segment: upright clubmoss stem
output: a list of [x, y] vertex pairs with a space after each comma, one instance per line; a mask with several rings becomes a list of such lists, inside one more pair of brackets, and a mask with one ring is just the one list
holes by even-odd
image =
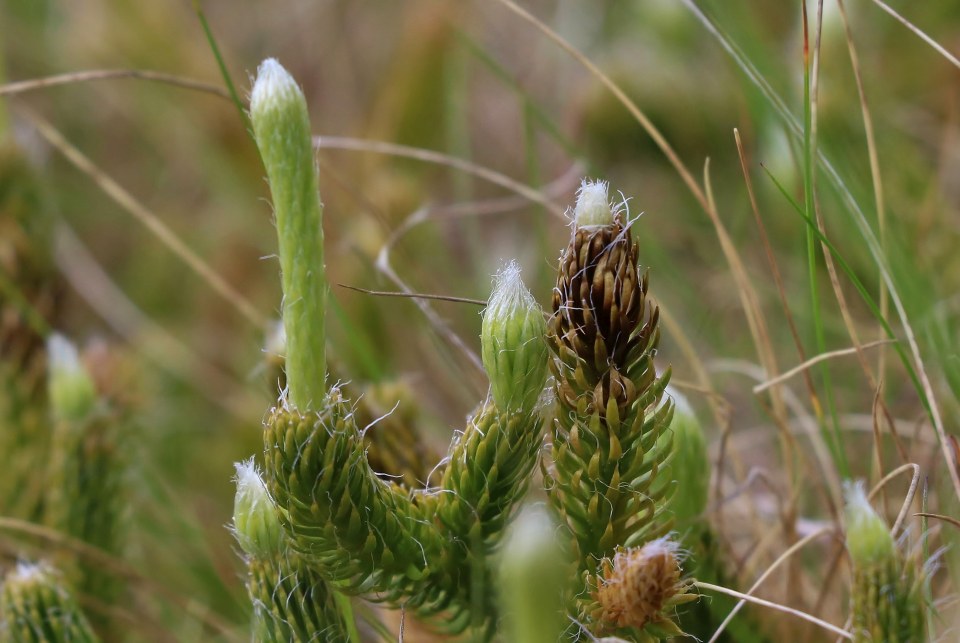
[[563, 633], [569, 624], [565, 614], [563, 602], [567, 591], [571, 589], [572, 566], [559, 539], [557, 525], [544, 507], [535, 505], [524, 508], [508, 530], [500, 556], [498, 583], [503, 621], [501, 627], [506, 641], [517, 643], [554, 643], [563, 639]]
[[305, 98], [295, 79], [273, 58], [261, 62], [251, 96], [250, 113], [255, 139], [268, 175], [278, 232], [283, 294], [283, 319], [286, 336], [286, 368], [289, 403], [302, 411], [313, 409], [324, 398], [326, 369], [324, 312], [327, 290], [323, 252], [322, 205], [320, 200], [310, 125]]

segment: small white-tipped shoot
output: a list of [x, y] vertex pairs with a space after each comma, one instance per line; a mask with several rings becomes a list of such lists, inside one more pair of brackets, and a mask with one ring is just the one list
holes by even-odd
[[853, 579], [850, 593], [851, 623], [850, 629], [854, 643], [875, 643], [881, 641], [927, 641], [927, 604], [924, 598], [925, 576], [917, 556], [905, 556], [899, 551], [887, 525], [869, 503], [863, 482], [845, 484], [846, 508], [846, 542], [852, 563]]
[[610, 225], [614, 223], [614, 211], [608, 198], [608, 183], [604, 181], [592, 181], [584, 180], [577, 194], [577, 201], [574, 210], [574, 219], [576, 227]]
[[254, 134], [268, 177], [277, 225], [283, 294], [283, 319], [286, 336], [286, 367], [289, 403], [303, 412], [321, 404], [325, 394], [325, 304], [327, 293], [323, 248], [322, 212], [312, 142], [311, 128], [304, 96], [293, 77], [274, 59], [267, 59], [260, 65], [251, 96], [250, 113]]
[[866, 567], [892, 560], [895, 555], [895, 544], [888, 527], [869, 503], [862, 481], [846, 483], [844, 490], [846, 502], [846, 537], [847, 547], [854, 565], [858, 567]]
[[47, 342], [49, 366], [48, 387], [51, 408], [56, 417], [73, 421], [83, 419], [93, 408], [97, 399], [95, 383], [81, 361], [76, 346], [65, 337], [57, 333], [52, 333]]
[[545, 341], [546, 325], [542, 310], [521, 280], [519, 264], [511, 262], [496, 276], [494, 287], [483, 315], [481, 338], [483, 364], [490, 380], [494, 401], [501, 410], [529, 409], [534, 406], [545, 385], [548, 363], [547, 347]]
[[270, 497], [252, 458], [243, 462], [235, 463], [237, 488], [235, 498], [233, 520], [236, 536], [242, 549], [249, 555], [259, 558], [266, 558], [281, 551], [283, 534], [276, 507]]

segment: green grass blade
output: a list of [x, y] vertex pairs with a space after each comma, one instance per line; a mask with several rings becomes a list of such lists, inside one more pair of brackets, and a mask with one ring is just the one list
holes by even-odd
[[930, 406], [929, 401], [923, 393], [923, 389], [913, 365], [905, 351], [902, 344], [896, 336], [888, 322], [882, 315], [876, 302], [853, 270], [834, 245], [818, 228], [815, 221], [808, 218], [803, 208], [790, 195], [784, 186], [768, 171], [766, 167], [762, 166], [764, 170], [777, 188], [788, 201], [797, 213], [802, 217], [817, 239], [829, 249], [834, 259], [851, 282], [876, 319], [882, 326], [888, 338], [895, 340], [894, 347], [908, 373], [909, 378], [915, 387], [925, 408], [929, 413]]
[[210, 47], [232, 100], [244, 124], [244, 127], [251, 139], [253, 139], [252, 128], [248, 115], [240, 98], [227, 67], [224, 59], [201, 6], [200, 0], [194, 0], [194, 9], [205, 35], [205, 37]]

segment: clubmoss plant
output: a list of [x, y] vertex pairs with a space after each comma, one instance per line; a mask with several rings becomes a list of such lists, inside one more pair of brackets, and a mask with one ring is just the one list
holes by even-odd
[[[439, 457], [418, 429], [420, 418], [419, 408], [408, 383], [399, 378], [363, 384], [351, 389], [359, 392], [354, 410], [357, 425], [361, 428], [367, 448], [367, 459], [374, 471], [384, 477], [400, 479], [409, 488], [423, 486]], [[257, 370], [266, 374], [267, 385], [274, 395], [286, 388], [283, 356], [286, 352], [285, 334], [281, 320], [268, 330], [266, 344], [263, 349], [264, 359]], [[330, 371], [329, 375], [334, 382], [340, 380], [337, 374], [346, 370], [336, 364], [336, 355], [328, 346], [326, 354]]]
[[927, 640], [925, 605], [923, 593], [923, 571], [916, 556], [908, 556], [899, 550], [887, 526], [869, 503], [862, 482], [846, 485], [846, 542], [853, 569], [853, 584], [851, 590], [852, 631], [854, 643], [902, 643]]
[[[670, 529], [669, 504], [674, 484], [665, 474], [673, 453], [672, 434], [666, 432], [673, 415], [673, 400], [662, 397], [670, 371], [658, 375], [653, 362], [659, 337], [657, 308], [647, 300], [647, 278], [637, 270], [637, 248], [622, 210], [610, 206], [605, 183], [583, 183], [575, 210], [572, 240], [563, 255], [549, 323], [520, 278], [518, 265], [511, 263], [498, 275], [482, 321], [481, 352], [491, 391], [455, 438], [436, 475], [438, 486], [420, 490], [380, 476], [370, 465], [356, 407], [338, 385], [326, 387], [323, 317], [327, 289], [323, 279], [321, 213], [304, 98], [293, 78], [274, 60], [262, 63], [251, 98], [251, 117], [274, 197], [283, 277], [287, 392], [266, 418], [264, 434], [266, 486], [291, 549], [334, 590], [399, 605], [453, 633], [471, 627], [476, 636], [491, 639], [497, 627], [496, 552], [511, 516], [523, 496], [539, 458], [543, 436], [542, 397], [549, 362], [553, 365], [558, 412], [553, 428], [553, 465], [545, 474], [550, 501], [570, 539], [576, 582], [567, 595], [567, 612], [590, 629], [645, 640], [680, 632], [671, 620], [673, 607], [688, 599], [675, 548], [658, 539]], [[622, 571], [633, 580], [639, 561], [664, 573], [657, 597], [646, 599], [650, 612], [636, 619], [615, 617], [603, 606]]]
[[481, 334], [482, 356], [485, 369], [491, 377], [491, 391], [494, 401], [500, 409], [532, 408], [543, 391], [547, 365], [547, 349], [544, 339], [546, 327], [542, 312], [532, 295], [524, 286], [520, 278], [520, 266], [515, 262], [510, 262], [499, 274], [483, 318]]
[[570, 558], [558, 525], [543, 505], [531, 505], [524, 508], [508, 531], [500, 558], [498, 581], [502, 617], [501, 630], [504, 640], [516, 643], [555, 643], [561, 640], [569, 623], [565, 613], [567, 593], [575, 566]]
[[[55, 419], [44, 509], [45, 522], [48, 526], [114, 555], [121, 554], [124, 540], [123, 517], [126, 505], [126, 459], [123, 430], [127, 422], [122, 409], [111, 407], [101, 398], [91, 374], [81, 360], [76, 348], [64, 337], [56, 334], [49, 339], [51, 416]], [[85, 559], [69, 560], [65, 558], [59, 563], [80, 593], [91, 595], [106, 605], [115, 604], [122, 590], [122, 582], [116, 575]], [[107, 619], [98, 617], [95, 623], [100, 631], [105, 631], [110, 625]]]
[[675, 527], [680, 533], [697, 531], [708, 526], [702, 515], [706, 509], [708, 499], [711, 470], [707, 448], [707, 441], [700, 423], [692, 407], [686, 397], [669, 385], [666, 390], [667, 396], [674, 402], [674, 414], [667, 434], [673, 445], [673, 457], [663, 472], [664, 477], [677, 485], [677, 491], [671, 497], [670, 508], [673, 514]]
[[367, 447], [367, 460], [372, 469], [382, 476], [397, 479], [409, 488], [424, 487], [432, 468], [440, 458], [417, 428], [421, 419], [418, 404], [409, 385], [401, 380], [389, 380], [383, 382], [371, 383], [364, 387], [356, 405], [357, 423], [362, 429]]
[[63, 336], [55, 333], [48, 339], [48, 354], [50, 359], [48, 386], [51, 411], [55, 419], [70, 422], [82, 422], [91, 414], [97, 402], [97, 394], [94, 380], [82, 364], [78, 350], [70, 341]]
[[494, 605], [489, 557], [536, 464], [543, 427], [536, 401], [547, 377], [542, 314], [512, 267], [500, 279], [485, 317], [483, 342], [493, 391], [452, 446], [439, 489], [414, 490], [380, 479], [369, 465], [353, 406], [338, 387], [326, 388], [323, 319], [326, 285], [323, 281], [319, 199], [304, 98], [295, 82], [275, 60], [261, 64], [251, 99], [251, 117], [274, 197], [283, 280], [287, 395], [267, 417], [264, 434], [267, 486], [294, 549], [336, 589], [353, 594], [369, 594], [428, 616], [438, 616], [447, 629], [460, 630], [472, 623], [492, 633]]
[[325, 390], [326, 365], [325, 352], [325, 304], [327, 293], [325, 274], [322, 220], [323, 208], [320, 200], [309, 118], [305, 98], [295, 80], [275, 59], [266, 59], [260, 66], [250, 99], [250, 115], [256, 141], [268, 175], [279, 239], [281, 274], [284, 298], [282, 307], [286, 349], [286, 368], [289, 405], [305, 410], [320, 408]]
[[[647, 298], [648, 279], [638, 271], [638, 251], [622, 209], [611, 206], [604, 182], [583, 182], [573, 214], [571, 241], [562, 255], [553, 300], [553, 313], [548, 326], [548, 339], [555, 356], [552, 362], [558, 408], [553, 428], [553, 467], [545, 473], [550, 499], [572, 533], [586, 586], [595, 583], [601, 559], [613, 557], [619, 547], [637, 547], [668, 532], [672, 523], [667, 509], [673, 481], [660, 474], [672, 455], [672, 435], [666, 431], [674, 412], [671, 399], [660, 400], [669, 379], [669, 369], [658, 376], [653, 361], [659, 339], [658, 310]], [[589, 623], [597, 610], [584, 588], [575, 614], [578, 620]]]
[[4, 577], [0, 594], [0, 640], [16, 643], [97, 643], [99, 639], [68, 588], [63, 576], [48, 563], [25, 563], [21, 562]]
[[236, 464], [236, 491], [233, 522], [235, 535], [246, 556], [248, 593], [253, 607], [255, 640], [267, 643], [319, 640], [335, 642], [348, 640], [347, 628], [334, 602], [333, 596], [326, 582], [291, 549], [278, 517], [278, 511], [267, 493], [259, 472], [251, 460]]
[[[541, 391], [546, 381], [546, 362], [537, 369], [524, 370], [525, 393], [507, 399], [522, 406], [501, 409], [493, 397], [484, 402], [452, 445], [437, 488], [414, 490], [379, 478], [366, 461], [364, 442], [351, 407], [336, 387], [329, 391], [326, 408], [308, 417], [288, 408], [276, 408], [268, 419], [264, 435], [270, 491], [286, 514], [284, 522], [299, 552], [339, 589], [353, 593], [376, 593], [393, 604], [403, 603], [426, 617], [444, 612], [442, 620], [450, 629], [459, 630], [472, 623], [492, 624], [493, 602], [490, 555], [537, 462], [543, 425], [532, 390]], [[523, 323], [519, 334], [510, 335], [504, 351], [530, 347], [544, 340], [537, 323]], [[521, 296], [521, 308], [497, 308], [502, 328], [511, 328], [511, 320], [527, 319], [535, 302]], [[501, 279], [497, 288], [522, 288], [522, 284]], [[517, 360], [529, 359], [523, 349], [515, 354]], [[497, 364], [508, 362], [508, 356], [501, 356]]]

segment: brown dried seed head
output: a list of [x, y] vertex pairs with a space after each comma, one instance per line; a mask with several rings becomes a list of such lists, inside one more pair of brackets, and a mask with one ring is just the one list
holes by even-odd
[[597, 619], [605, 626], [612, 628], [634, 627], [640, 629], [652, 622], [661, 620], [663, 610], [671, 599], [685, 590], [680, 577], [681, 573], [677, 543], [664, 538], [652, 541], [640, 548], [632, 548], [619, 551], [612, 560], [604, 559], [594, 598], [601, 607]]

